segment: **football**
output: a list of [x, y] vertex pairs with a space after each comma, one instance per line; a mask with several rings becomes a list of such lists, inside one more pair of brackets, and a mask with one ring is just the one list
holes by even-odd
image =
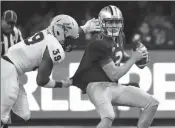
[[[147, 58], [144, 58], [136, 62], [136, 65], [141, 69], [143, 69], [149, 61], [149, 56], [148, 54]], [[143, 51], [147, 51], [147, 48], [140, 42], [135, 43], [138, 45], [135, 45], [135, 47], [133, 49], [135, 52], [138, 47], [139, 49], [139, 50]]]
[[137, 62], [136, 63], [137, 66], [142, 69], [145, 67], [148, 62], [149, 58], [149, 56], [146, 58], [144, 58], [142, 59]]

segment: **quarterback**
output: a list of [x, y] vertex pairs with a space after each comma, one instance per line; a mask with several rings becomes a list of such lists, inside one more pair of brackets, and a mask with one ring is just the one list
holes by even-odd
[[[88, 45], [85, 51], [84, 55], [76, 72], [72, 78], [73, 85], [79, 88], [88, 95], [89, 99], [95, 106], [97, 111], [101, 118], [100, 122], [97, 126], [97, 128], [110, 128], [115, 117], [115, 113], [113, 109], [113, 106], [119, 105], [135, 107], [142, 108], [142, 111], [139, 117], [137, 128], [147, 128], [150, 126], [158, 107], [159, 102], [151, 95], [145, 92], [139, 88], [131, 86], [126, 86], [118, 84], [118, 80], [127, 73], [132, 66], [136, 63], [139, 68], [140, 67], [143, 68], [148, 62], [148, 53], [146, 48], [143, 48], [143, 44], [138, 47], [132, 51], [132, 55], [130, 56], [125, 53], [123, 47], [124, 38], [123, 27], [124, 26], [122, 13], [116, 6], [110, 5], [103, 8], [99, 13], [98, 17], [100, 24], [101, 28], [101, 32], [96, 34]], [[124, 63], [124, 65], [120, 66], [120, 63]], [[137, 63], [141, 60], [142, 63]]]
[[39, 86], [49, 88], [55, 88], [68, 87], [71, 81], [65, 80], [59, 82], [49, 78], [52, 71], [53, 66], [63, 61], [65, 57], [65, 51], [71, 51], [71, 44], [70, 44], [64, 40], [69, 37], [76, 39], [79, 37], [80, 30], [85, 33], [93, 31], [99, 31], [100, 27], [94, 18], [86, 22], [84, 26], [79, 27], [76, 21], [71, 17], [67, 15], [59, 15], [54, 17], [52, 21], [48, 27], [44, 30], [37, 33], [31, 37], [22, 41], [15, 45], [11, 47], [5, 55], [1, 59], [1, 126], [6, 126], [4, 125], [9, 124], [28, 120], [30, 117], [30, 112], [28, 104], [27, 96], [23, 86], [20, 86], [18, 80], [19, 76], [24, 74], [25, 72], [29, 72], [33, 70], [38, 70], [36, 81]]

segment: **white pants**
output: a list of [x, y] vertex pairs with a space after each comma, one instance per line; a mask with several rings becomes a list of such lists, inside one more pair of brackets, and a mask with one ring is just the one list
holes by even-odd
[[154, 105], [158, 104], [158, 101], [151, 95], [147, 93], [141, 89], [136, 87], [130, 86], [126, 86], [115, 83], [109, 82], [91, 82], [87, 87], [87, 92], [89, 99], [94, 105], [95, 106], [97, 111], [101, 118], [101, 119], [107, 117], [113, 120], [115, 117], [115, 113], [113, 109], [113, 106], [120, 105], [125, 106], [136, 107], [146, 109], [150, 104]]
[[1, 118], [2, 122], [6, 124], [10, 118], [10, 112], [11, 110], [16, 114], [25, 120], [28, 120], [30, 117], [30, 113], [29, 106], [26, 93], [23, 86], [21, 85], [19, 85], [18, 74], [14, 65], [7, 61], [1, 58]]

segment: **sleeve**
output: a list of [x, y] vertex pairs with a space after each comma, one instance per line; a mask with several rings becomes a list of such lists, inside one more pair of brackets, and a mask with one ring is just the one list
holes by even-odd
[[84, 36], [85, 34], [82, 28], [80, 26], [79, 28], [79, 36]]
[[99, 62], [105, 60], [107, 60], [111, 58], [110, 55], [110, 49], [108, 45], [109, 44], [103, 41], [97, 41], [95, 42], [91, 42], [89, 45], [89, 52], [91, 56], [93, 62]]
[[54, 65], [59, 63], [63, 61], [65, 57], [65, 53], [61, 45], [56, 39], [52, 38], [50, 38], [48, 42], [47, 40], [47, 48], [48, 46], [49, 53]]

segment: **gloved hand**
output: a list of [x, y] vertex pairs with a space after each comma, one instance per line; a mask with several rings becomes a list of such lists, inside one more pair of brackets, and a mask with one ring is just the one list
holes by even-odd
[[62, 87], [65, 88], [67, 88], [71, 86], [72, 84], [72, 82], [73, 80], [69, 78], [68, 78], [65, 80], [60, 81], [63, 83]]
[[84, 24], [86, 25], [81, 26], [79, 26], [83, 29], [84, 33], [97, 32], [101, 31], [101, 29], [100, 24], [98, 19], [93, 18], [89, 20]]

